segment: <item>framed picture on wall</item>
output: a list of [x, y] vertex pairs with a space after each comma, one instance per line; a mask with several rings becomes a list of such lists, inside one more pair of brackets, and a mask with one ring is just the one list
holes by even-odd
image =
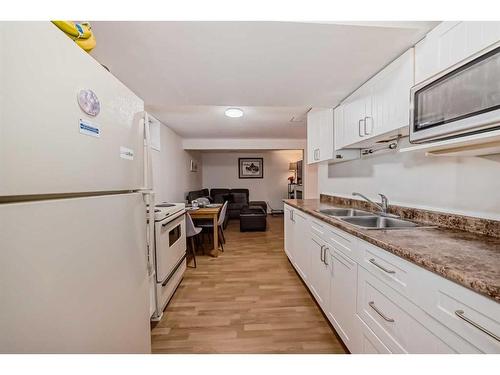
[[252, 178], [258, 178], [263, 179], [263, 158], [239, 158], [239, 179]]

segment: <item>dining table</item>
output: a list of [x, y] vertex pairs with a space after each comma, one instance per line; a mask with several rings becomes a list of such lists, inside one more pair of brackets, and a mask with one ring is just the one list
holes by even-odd
[[208, 219], [213, 220], [213, 248], [209, 251], [209, 255], [213, 257], [218, 257], [219, 253], [218, 248], [218, 217], [222, 208], [222, 204], [218, 205], [211, 205], [207, 207], [199, 207], [196, 209], [194, 209], [187, 207], [186, 210], [189, 214], [193, 220], [200, 219]]

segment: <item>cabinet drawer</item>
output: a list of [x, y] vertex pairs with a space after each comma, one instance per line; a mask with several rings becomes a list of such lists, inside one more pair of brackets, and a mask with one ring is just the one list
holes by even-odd
[[315, 219], [311, 219], [311, 233], [314, 234], [315, 234], [323, 238], [325, 233], [325, 228], [326, 224], [320, 221]]
[[157, 304], [158, 310], [157, 312], [160, 316], [173, 295], [177, 287], [181, 281], [186, 270], [186, 260], [184, 259], [177, 269], [166, 284], [164, 286], [160, 283], [156, 283], [157, 297], [158, 299]]
[[406, 297], [418, 303], [418, 293], [414, 290], [418, 287], [415, 282], [416, 278], [415, 273], [415, 266], [408, 262], [382, 249], [376, 247], [363, 241], [360, 241], [360, 247], [362, 255], [362, 266], [371, 273], [385, 283], [399, 292]]
[[[457, 338], [444, 327], [440, 325], [416, 306], [383, 283], [367, 271], [361, 268], [358, 272], [358, 294], [357, 313], [360, 317], [373, 332], [392, 353], [457, 353]], [[447, 338], [446, 342], [440, 338]]]
[[360, 335], [361, 333], [359, 352], [353, 352], [354, 354], [358, 353], [365, 354], [391, 354], [391, 352], [364, 322], [356, 315], [354, 319], [360, 327]]
[[335, 246], [335, 248], [343, 253], [350, 258], [354, 260], [359, 260], [359, 255], [357, 250], [358, 242], [357, 238], [356, 238], [341, 230], [331, 226], [326, 227], [325, 240]]
[[429, 274], [426, 278], [426, 294], [427, 300], [422, 304], [422, 308], [444, 325], [453, 331], [465, 340], [479, 352], [488, 353], [500, 353], [500, 304], [465, 288], [450, 281], [433, 274]]

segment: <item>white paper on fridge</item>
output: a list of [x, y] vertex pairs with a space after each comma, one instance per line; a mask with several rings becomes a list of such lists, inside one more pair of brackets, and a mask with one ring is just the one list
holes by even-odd
[[120, 149], [120, 157], [124, 159], [131, 160], [135, 159], [134, 158], [134, 150], [121, 146]]

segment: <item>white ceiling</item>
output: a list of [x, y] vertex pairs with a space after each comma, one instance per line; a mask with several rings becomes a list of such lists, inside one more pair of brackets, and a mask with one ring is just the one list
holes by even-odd
[[[305, 138], [305, 125], [289, 124], [290, 117], [303, 114], [312, 106], [333, 107], [370, 77], [421, 38], [437, 22], [355, 22], [331, 23], [263, 22], [126, 22], [103, 21], [92, 23], [98, 45], [91, 54], [145, 101], [147, 110], [182, 136], [190, 138], [208, 137], [227, 138], [245, 137], [254, 138]], [[222, 113], [229, 105], [245, 109], [244, 118], [228, 119]]]
[[301, 119], [305, 119], [307, 110], [302, 107], [281, 107], [239, 106], [244, 112], [244, 116], [240, 118], [230, 118], [223, 115], [228, 106], [174, 106], [170, 107], [164, 106], [152, 106], [148, 109], [159, 119], [170, 126], [177, 132], [188, 138], [300, 138], [305, 138], [305, 121], [290, 123], [291, 116]]

